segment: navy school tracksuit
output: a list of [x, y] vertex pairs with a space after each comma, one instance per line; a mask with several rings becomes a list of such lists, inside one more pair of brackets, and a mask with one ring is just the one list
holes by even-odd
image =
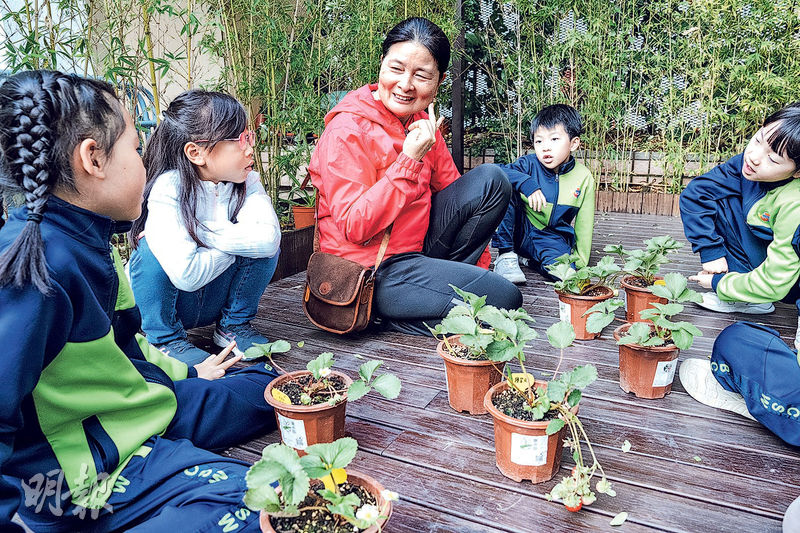
[[[730, 273], [714, 275], [712, 285], [720, 299], [762, 303], [782, 300], [800, 306], [800, 179], [791, 178], [777, 183], [760, 183], [745, 179], [742, 174], [743, 155], [739, 154], [705, 174], [692, 180], [680, 196], [681, 216], [687, 238], [703, 263], [725, 256]], [[712, 356], [712, 369], [716, 378], [726, 389], [742, 394], [752, 415], [789, 444], [800, 445], [800, 362], [795, 351], [782, 341], [775, 330], [746, 322], [740, 322], [726, 328], [715, 341]]]
[[[45, 297], [32, 287], [0, 286], [0, 344], [4, 349], [0, 367], [5, 382], [0, 394], [0, 531], [20, 531], [10, 520], [15, 510], [34, 531], [109, 531], [121, 529], [145, 531], [258, 531], [258, 516], [246, 509], [242, 501], [248, 464], [207, 451], [223, 449], [275, 429], [274, 413], [263, 398], [264, 388], [275, 376], [262, 365], [252, 366], [211, 382], [197, 377], [195, 369], [156, 350], [138, 333], [141, 319], [116, 250], [108, 244], [112, 234], [128, 230], [109, 219], [50, 196], [41, 226], [53, 291]], [[25, 207], [13, 211], [0, 235], [0, 253], [9, 247], [26, 223]]]
[[[506, 174], [514, 189], [508, 209], [493, 238], [492, 244], [502, 253], [512, 251], [531, 260], [530, 267], [537, 270], [548, 279], [555, 279], [544, 269], [548, 265], [553, 264], [558, 257], [575, 252], [580, 256], [575, 265], [578, 269], [587, 265], [591, 249], [595, 206], [595, 183], [590, 171], [572, 157], [554, 171], [546, 168], [533, 153], [519, 158], [514, 163], [500, 166]], [[527, 205], [527, 197], [540, 188], [548, 203], [542, 211], [534, 211]]]

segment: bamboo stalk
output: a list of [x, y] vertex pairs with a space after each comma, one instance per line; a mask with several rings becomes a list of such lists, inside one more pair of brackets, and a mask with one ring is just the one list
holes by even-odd
[[160, 123], [160, 103], [156, 71], [153, 59], [154, 53], [150, 24], [151, 19], [150, 16], [148, 0], [144, 0], [141, 2], [143, 29], [144, 27], [145, 45], [148, 56], [147, 58], [149, 67], [150, 81], [152, 89], [157, 124]]

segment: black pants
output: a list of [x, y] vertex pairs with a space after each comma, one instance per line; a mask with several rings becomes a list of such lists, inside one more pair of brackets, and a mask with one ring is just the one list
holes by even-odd
[[424, 324], [435, 326], [459, 300], [449, 284], [479, 295], [486, 295], [488, 304], [508, 309], [521, 307], [522, 297], [517, 287], [503, 277], [475, 265], [506, 212], [512, 189], [504, 173], [497, 166], [487, 164], [473, 169], [433, 196], [430, 221], [422, 252], [397, 254], [383, 262], [376, 273], [374, 303], [381, 327], [391, 330], [420, 335], [430, 335]]

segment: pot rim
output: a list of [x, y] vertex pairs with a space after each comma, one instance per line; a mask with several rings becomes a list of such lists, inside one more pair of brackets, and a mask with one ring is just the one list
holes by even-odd
[[[641, 278], [641, 276], [636, 276], [631, 274], [627, 274], [620, 279], [620, 285], [627, 291], [645, 292], [646, 293], [652, 294], [652, 291], [645, 287], [640, 287], [632, 285], [627, 281], [630, 279]], [[658, 276], [658, 275], [653, 278], [656, 280], [662, 280], [665, 278], [662, 276]]]
[[[384, 506], [388, 504], [386, 518], [379, 520], [378, 523], [382, 529], [391, 517], [394, 508], [392, 501], [385, 501], [380, 493], [386, 489], [382, 484], [370, 475], [354, 469], [346, 469], [349, 481], [351, 476], [366, 483], [354, 483], [368, 490], [376, 499], [380, 511], [382, 511]], [[275, 531], [270, 521], [271, 514], [263, 510], [259, 512], [267, 516], [267, 522], [272, 531]], [[377, 526], [372, 526], [361, 532], [363, 533], [378, 532]], [[369, 491], [369, 487], [364, 485], [370, 485], [378, 492], [376, 494]]]
[[[493, 397], [498, 393], [502, 392], [502, 389], [508, 388], [507, 380], [503, 380], [489, 389], [484, 397], [484, 406], [492, 417], [500, 421], [522, 428], [538, 430], [545, 430], [552, 420], [540, 421], [526, 421], [514, 418], [498, 410], [494, 405], [492, 401]], [[534, 386], [541, 385], [546, 386], [547, 382], [540, 380], [534, 380]], [[572, 409], [577, 414], [577, 406]]]
[[[465, 359], [451, 355], [447, 350], [442, 339], [437, 346], [437, 354], [444, 359], [446, 363], [450, 363], [454, 365], [463, 366], [478, 366], [505, 365], [505, 362], [492, 361], [488, 359], [472, 360]], [[458, 339], [460, 335], [449, 336], [448, 338], [451, 342], [458, 343]]]
[[[312, 413], [336, 408], [347, 401], [347, 392], [343, 392], [343, 399], [339, 402], [333, 405], [329, 405], [325, 403], [307, 406], [301, 405], [286, 404], [275, 400], [271, 393], [272, 389], [278, 385], [304, 375], [309, 375], [312, 373], [307, 370], [299, 370], [284, 374], [274, 379], [267, 385], [264, 395], [265, 399], [269, 405], [276, 409], [281, 409], [287, 411], [303, 413]], [[354, 382], [351, 378], [340, 372], [332, 370], [330, 375], [336, 375], [344, 380], [346, 387], [348, 387]]]
[[578, 295], [572, 293], [561, 291], [555, 290], [560, 299], [562, 297], [577, 300], [599, 301], [611, 298], [614, 294], [613, 289], [607, 286], [598, 287], [604, 290], [605, 294], [596, 296]]
[[[625, 346], [639, 351], [655, 353], [665, 353], [673, 351], [680, 352], [679, 348], [673, 344], [665, 346], [643, 346], [636, 344], [628, 344], [624, 345], [617, 345], [621, 348]], [[634, 324], [626, 322], [626, 323], [619, 326], [614, 330], [613, 335], [617, 341], [622, 337], [623, 329], [625, 330]], [[651, 325], [650, 324], [651, 332], [655, 326]]]

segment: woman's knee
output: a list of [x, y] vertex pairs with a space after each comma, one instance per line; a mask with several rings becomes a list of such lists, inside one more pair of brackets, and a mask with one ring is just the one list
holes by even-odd
[[487, 275], [492, 277], [493, 286], [488, 293], [487, 302], [496, 307], [507, 309], [517, 309], [522, 306], [523, 300], [522, 294], [517, 286], [493, 272], [487, 272]]

